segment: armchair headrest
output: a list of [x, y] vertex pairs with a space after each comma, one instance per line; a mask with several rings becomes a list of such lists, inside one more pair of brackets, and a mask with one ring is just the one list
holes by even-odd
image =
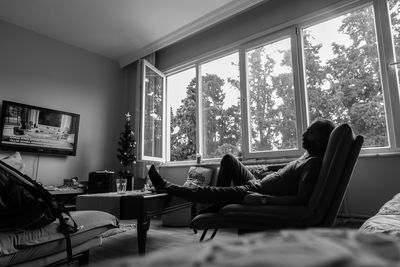
[[352, 130], [348, 124], [342, 124], [334, 129], [331, 134], [328, 143], [317, 182], [314, 189], [309, 202], [309, 207], [311, 211], [326, 209], [326, 207], [333, 197], [339, 184], [342, 174], [345, 168], [348, 157], [352, 150], [352, 146], [355, 139]]

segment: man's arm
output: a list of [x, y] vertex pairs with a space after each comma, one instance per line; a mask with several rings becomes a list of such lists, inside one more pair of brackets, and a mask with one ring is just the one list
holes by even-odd
[[276, 196], [268, 195], [257, 193], [251, 193], [245, 196], [243, 200], [243, 204], [254, 205], [266, 205], [264, 204], [273, 205], [296, 205], [300, 206], [306, 204], [312, 191], [312, 187], [305, 185], [300, 187], [297, 195], [280, 196]]
[[244, 204], [255, 205], [261, 205], [265, 204], [274, 205], [294, 205], [299, 206], [307, 204], [308, 201], [313, 191], [314, 186], [318, 177], [321, 163], [319, 159], [314, 159], [316, 160], [311, 160], [304, 165], [301, 171], [299, 185], [297, 194], [295, 195], [278, 196], [249, 192], [249, 194], [244, 197], [243, 202]]

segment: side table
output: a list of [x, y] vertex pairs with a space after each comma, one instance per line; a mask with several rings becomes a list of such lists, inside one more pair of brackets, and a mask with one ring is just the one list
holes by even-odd
[[149, 229], [151, 217], [175, 211], [181, 209], [193, 206], [193, 203], [180, 198], [171, 196], [166, 193], [157, 193], [137, 191], [128, 191], [124, 194], [119, 194], [115, 192], [94, 194], [86, 194], [77, 196], [76, 206], [77, 210], [98, 210], [110, 213], [121, 219], [137, 219], [137, 230], [139, 254], [143, 255], [145, 253], [147, 232]]

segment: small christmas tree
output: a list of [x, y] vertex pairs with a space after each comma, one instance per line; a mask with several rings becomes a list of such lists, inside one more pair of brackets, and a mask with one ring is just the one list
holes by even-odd
[[130, 123], [130, 119], [131, 115], [129, 113], [125, 114], [126, 120], [124, 127], [124, 131], [120, 133], [119, 144], [118, 152], [117, 157], [121, 164], [123, 168], [118, 173], [122, 176], [130, 175], [130, 171], [128, 167], [131, 165], [136, 163], [136, 159], [135, 150], [136, 146], [135, 135], [131, 128]]

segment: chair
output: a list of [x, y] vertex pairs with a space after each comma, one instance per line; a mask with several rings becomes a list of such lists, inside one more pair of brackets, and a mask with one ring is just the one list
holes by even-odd
[[342, 124], [334, 129], [329, 139], [327, 149], [322, 164], [318, 179], [308, 204], [303, 206], [254, 205], [236, 204], [230, 204], [225, 206], [218, 212], [210, 212], [197, 215], [190, 223], [190, 227], [196, 230], [204, 230], [200, 240], [201, 242], [204, 238], [208, 229], [215, 229], [211, 237], [214, 237], [218, 229], [223, 228], [237, 228], [239, 233], [248, 231], [290, 228], [327, 227], [333, 226], [348, 185], [355, 165], [363, 143], [363, 136], [357, 136], [355, 137], [352, 130], [348, 124]]

